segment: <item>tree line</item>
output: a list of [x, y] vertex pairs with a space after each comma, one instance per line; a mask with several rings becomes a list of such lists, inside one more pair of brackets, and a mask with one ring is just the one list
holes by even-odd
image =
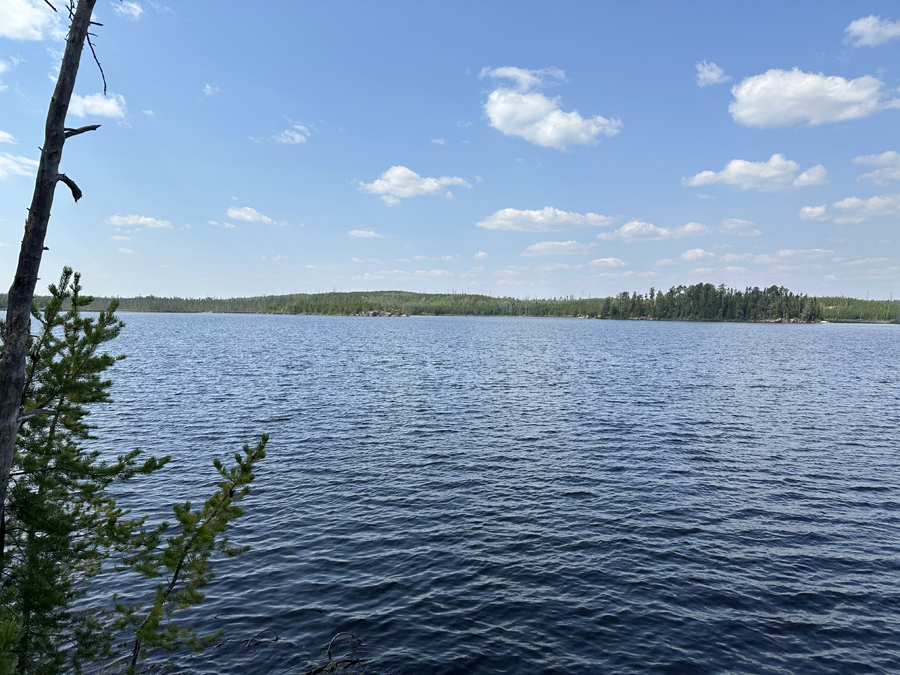
[[[438, 294], [395, 291], [304, 293], [231, 298], [190, 298], [147, 296], [124, 298], [97, 297], [85, 310], [101, 311], [116, 299], [120, 311], [154, 312], [276, 313], [289, 314], [356, 315], [370, 310], [412, 315], [579, 317], [610, 319], [630, 319], [732, 321], [900, 321], [900, 301], [882, 301], [847, 298], [820, 298], [795, 293], [782, 286], [754, 287], [741, 290], [704, 283], [689, 286], [679, 285], [663, 291], [652, 288], [647, 293], [625, 292], [610, 297], [584, 298], [565, 296], [542, 299], [532, 298], [497, 297], [479, 294], [449, 293]], [[50, 299], [38, 296], [35, 300], [39, 307]], [[0, 308], [5, 305], [6, 297], [0, 295]]]

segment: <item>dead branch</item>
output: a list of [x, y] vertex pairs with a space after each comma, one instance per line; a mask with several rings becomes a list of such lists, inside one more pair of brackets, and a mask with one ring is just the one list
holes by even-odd
[[86, 35], [86, 40], [89, 46], [95, 62], [100, 72], [103, 83], [103, 93], [105, 97], [107, 94], [107, 85], [104, 72], [98, 58], [91, 40], [91, 36], [92, 34], [88, 32]]
[[357, 645], [353, 645], [353, 651], [355, 651], [355, 647], [362, 643], [361, 640], [351, 633], [347, 632], [339, 632], [331, 640], [327, 649], [327, 657], [330, 661], [332, 660], [331, 651], [332, 646], [335, 640], [342, 635], [348, 635], [356, 641]]
[[[248, 640], [248, 647], [265, 642], [277, 642], [280, 638], [276, 632], [272, 629], [268, 628], [260, 631], [258, 633]], [[258, 640], [258, 637], [268, 632], [270, 632], [275, 636], [274, 639], [262, 640]]]
[[73, 180], [69, 178], [64, 174], [60, 173], [57, 177], [57, 180], [61, 181], [67, 185], [70, 189], [75, 202], [78, 202], [82, 198], [83, 194], [81, 190]]
[[56, 411], [54, 409], [42, 408], [36, 408], [32, 410], [22, 414], [18, 415], [16, 422], [20, 424], [39, 415], [48, 415], [55, 414]]
[[98, 129], [102, 125], [98, 124], [88, 125], [83, 127], [75, 128], [65, 128], [64, 130], [65, 138], [67, 139], [74, 136], [91, 131]]

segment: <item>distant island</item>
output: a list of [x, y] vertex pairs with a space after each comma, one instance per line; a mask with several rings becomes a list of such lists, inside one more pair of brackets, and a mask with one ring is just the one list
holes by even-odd
[[[432, 294], [402, 291], [332, 292], [327, 293], [274, 295], [222, 299], [143, 296], [118, 298], [120, 311], [131, 312], [311, 314], [315, 315], [404, 316], [423, 315], [557, 317], [700, 321], [764, 322], [863, 322], [900, 323], [900, 300], [866, 300], [842, 297], [815, 297], [794, 293], [783, 287], [747, 288], [743, 291], [705, 283], [675, 286], [664, 292], [651, 288], [647, 294], [623, 292], [615, 296], [599, 298], [578, 298], [571, 296], [544, 299], [501, 297], [463, 293]], [[112, 298], [96, 297], [88, 309], [105, 309]], [[6, 297], [4, 293], [0, 298], [0, 309], [6, 309]], [[41, 307], [47, 298], [35, 297], [37, 305]]]

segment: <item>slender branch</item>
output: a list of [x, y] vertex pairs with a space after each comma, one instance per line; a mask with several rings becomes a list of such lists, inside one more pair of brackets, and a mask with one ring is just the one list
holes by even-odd
[[36, 408], [20, 415], [17, 418], [17, 420], [20, 424], [39, 415], [48, 415], [56, 413], [56, 409], [40, 408]]
[[64, 131], [66, 139], [84, 133], [98, 129], [102, 125], [98, 124], [94, 124], [78, 128], [65, 128]]
[[60, 173], [57, 177], [57, 180], [61, 181], [67, 185], [70, 189], [75, 202], [78, 202], [82, 198], [83, 194], [81, 190], [73, 180], [69, 178], [64, 174]]
[[57, 12], [57, 10], [48, 0], [44, 0], [47, 5], [55, 12]]
[[107, 85], [104, 72], [98, 58], [91, 40], [91, 34], [86, 32], [86, 40], [89, 46], [94, 59], [97, 66], [100, 72], [103, 83], [103, 93], [105, 97], [107, 93]]
[[339, 632], [331, 640], [327, 649], [327, 656], [330, 662], [332, 660], [331, 651], [332, 646], [335, 640], [342, 635], [347, 635], [351, 637], [358, 642], [361, 643], [361, 640], [351, 633], [347, 632]]

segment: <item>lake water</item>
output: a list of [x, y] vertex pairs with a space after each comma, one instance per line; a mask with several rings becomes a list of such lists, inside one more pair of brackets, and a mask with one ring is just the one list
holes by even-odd
[[[900, 327], [870, 325], [785, 325], [450, 317], [375, 318], [235, 315], [123, 315], [127, 326], [112, 350], [130, 355], [113, 369], [115, 403], [95, 409], [99, 448], [117, 453], [139, 445], [150, 454], [173, 454], [169, 468], [120, 490], [122, 504], [159, 519], [174, 501], [206, 498], [215, 479], [210, 460], [230, 455], [265, 431], [272, 437], [232, 541], [253, 551], [221, 563], [205, 604], [191, 615], [200, 629], [223, 629], [229, 641], [198, 656], [174, 656], [176, 673], [296, 673], [325, 661], [322, 651], [336, 633], [347, 630], [364, 641], [354, 654], [367, 660], [355, 673], [886, 673], [900, 670]], [[282, 639], [247, 648], [249, 637], [270, 628]]]

